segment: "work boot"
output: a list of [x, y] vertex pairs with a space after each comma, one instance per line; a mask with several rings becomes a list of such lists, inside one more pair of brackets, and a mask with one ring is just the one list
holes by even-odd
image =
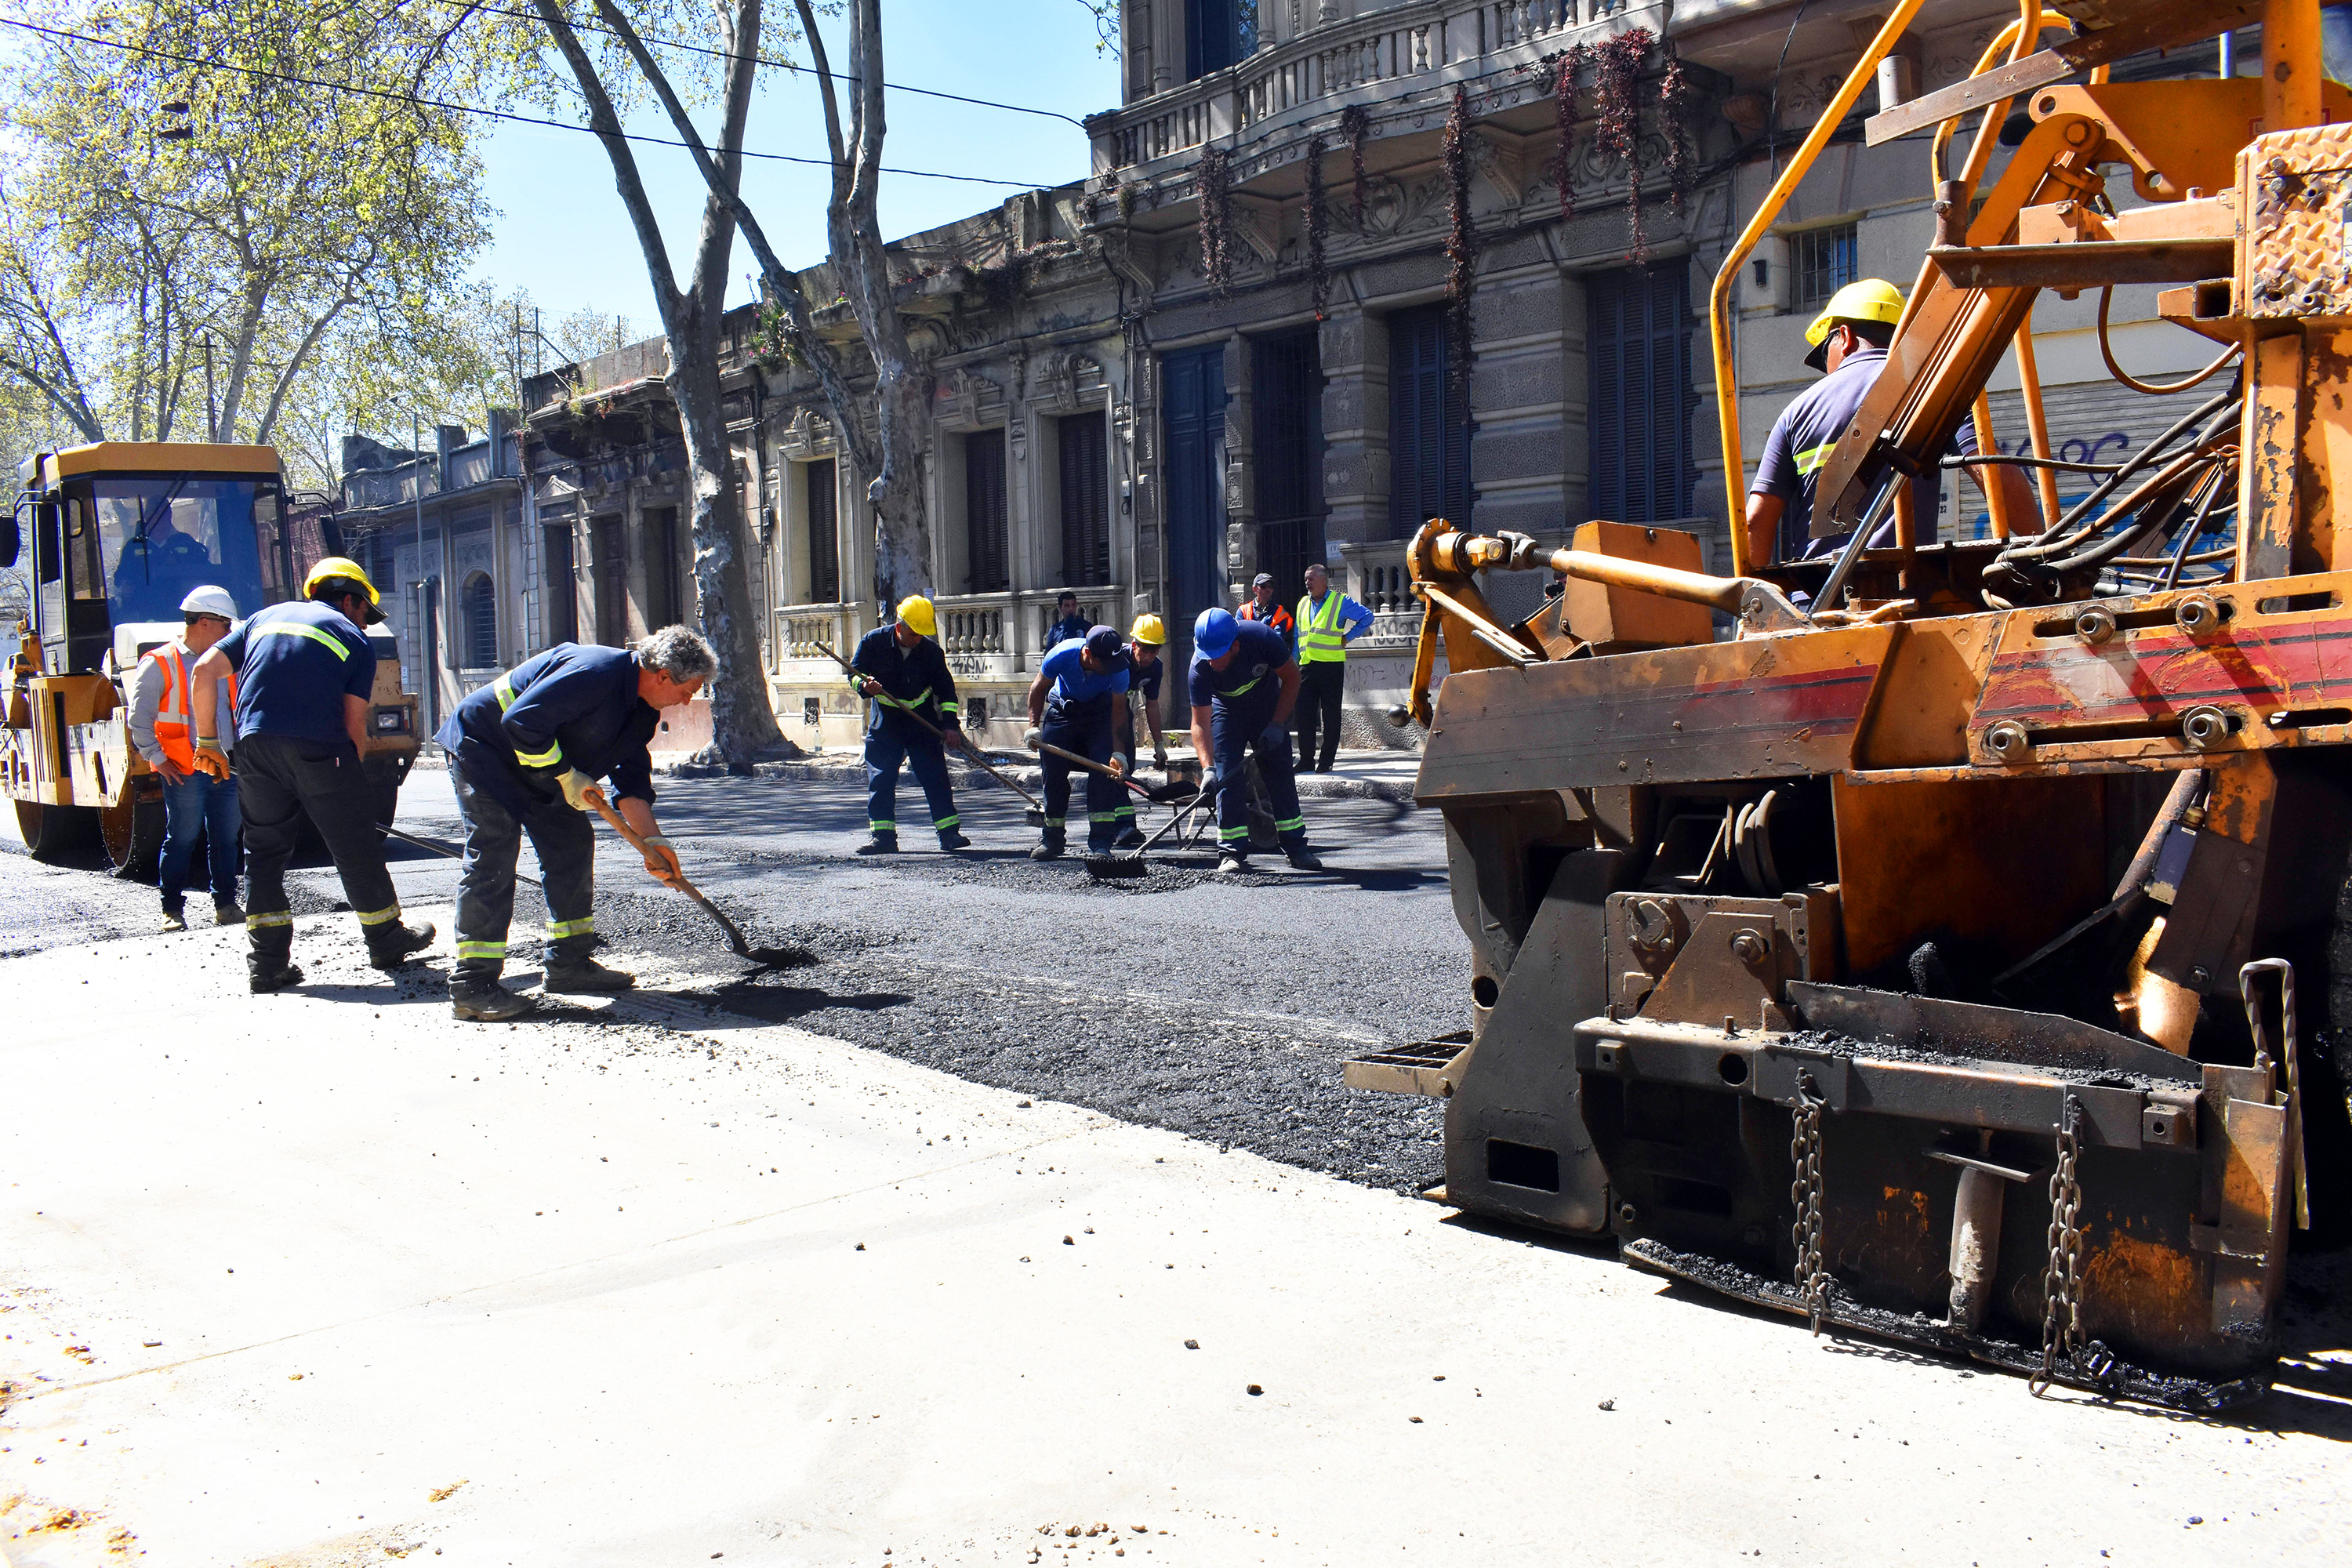
[[876, 835], [865, 844], [858, 847], [854, 852], [856, 856], [868, 857], [898, 853], [898, 844], [895, 835]]
[[1294, 869], [1318, 873], [1325, 868], [1303, 837], [1284, 846], [1284, 852], [1288, 863]]
[[1234, 847], [1221, 847], [1215, 874], [1222, 876], [1236, 875], [1247, 871], [1246, 854]]
[[415, 927], [396, 920], [366, 929], [366, 942], [371, 965], [379, 970], [388, 971], [402, 966], [416, 953], [429, 947], [435, 939], [435, 929], [429, 922]]
[[163, 911], [159, 927], [160, 931], [166, 933], [184, 931], [187, 927], [183, 910], [167, 909]]
[[530, 997], [508, 990], [497, 983], [494, 977], [459, 975], [451, 979], [452, 1015], [457, 1019], [466, 1021], [505, 1022], [531, 1012], [536, 1005]]
[[1147, 842], [1146, 837], [1138, 826], [1130, 825], [1114, 840], [1114, 847], [1123, 849], [1139, 848]]
[[606, 967], [583, 955], [568, 959], [551, 956], [546, 966], [543, 989], [550, 994], [608, 994], [628, 990], [635, 986], [636, 978], [631, 973]]
[[1058, 834], [1048, 833], [1029, 853], [1029, 858], [1034, 860], [1044, 861], [1060, 858], [1064, 855], [1066, 846], [1064, 837]]
[[284, 989], [302, 983], [304, 973], [290, 962], [292, 927], [289, 924], [248, 929], [249, 938], [248, 963], [250, 993], [264, 994]]
[[970, 847], [971, 842], [960, 829], [951, 828], [940, 834], [939, 838], [940, 848], [943, 851], [956, 851]]
[[215, 922], [216, 926], [243, 925], [246, 917], [244, 910], [235, 900], [231, 900], [215, 904]]

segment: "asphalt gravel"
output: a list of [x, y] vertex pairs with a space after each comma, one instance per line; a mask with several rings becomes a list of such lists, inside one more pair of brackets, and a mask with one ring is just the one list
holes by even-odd
[[[691, 976], [646, 1000], [793, 1024], [986, 1084], [1070, 1103], [1370, 1185], [1412, 1193], [1443, 1179], [1437, 1103], [1346, 1088], [1339, 1066], [1349, 1056], [1446, 1034], [1465, 1024], [1467, 964], [1446, 891], [1439, 817], [1380, 799], [1309, 800], [1308, 829], [1328, 870], [1308, 875], [1263, 855], [1242, 878], [1217, 878], [1210, 850], [1155, 851], [1139, 879], [1092, 878], [1079, 855], [1033, 862], [1020, 800], [1000, 787], [958, 792], [971, 850], [944, 855], [911, 823], [898, 857], [866, 858], [864, 790], [847, 780], [661, 780], [656, 810], [698, 885], [740, 924], [751, 944], [805, 945], [824, 959], [817, 966], [750, 976], [706, 913], [646, 880], [635, 855], [600, 828], [597, 915], [609, 964], [652, 953]], [[37, 867], [18, 858], [0, 883], [0, 955], [153, 931], [157, 895], [93, 869]], [[404, 906], [445, 905], [454, 900], [457, 864], [395, 841], [389, 858]], [[400, 826], [454, 843], [461, 833], [445, 773], [418, 771], [403, 791]], [[342, 907], [331, 866], [298, 864], [288, 883], [298, 913]], [[545, 907], [529, 886], [519, 888], [509, 966], [530, 968]], [[919, 794], [907, 790], [898, 809], [919, 822]]]

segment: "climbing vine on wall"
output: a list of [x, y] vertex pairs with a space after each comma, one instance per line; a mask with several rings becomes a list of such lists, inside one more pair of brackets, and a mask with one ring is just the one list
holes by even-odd
[[1643, 172], [1641, 156], [1639, 85], [1642, 66], [1654, 39], [1647, 28], [1636, 27], [1605, 40], [1595, 47], [1598, 109], [1597, 136], [1601, 146], [1622, 161], [1626, 171], [1630, 258], [1637, 266], [1645, 262], [1647, 250], [1641, 199]]
[[1369, 110], [1361, 104], [1350, 104], [1343, 110], [1340, 124], [1341, 132], [1349, 140], [1353, 189], [1353, 221], [1360, 231], [1364, 221], [1368, 185], [1364, 157], [1364, 150], [1370, 125]]
[[1199, 235], [1203, 278], [1220, 297], [1229, 291], [1231, 278], [1231, 253], [1230, 153], [1214, 147], [1204, 148], [1199, 167]]
[[1465, 88], [1457, 84], [1443, 135], [1442, 163], [1448, 192], [1450, 228], [1445, 250], [1449, 265], [1446, 302], [1449, 341], [1449, 374], [1457, 388], [1467, 389], [1471, 361], [1470, 297], [1474, 282], [1475, 235], [1468, 208], [1473, 160], [1470, 143], [1469, 117]]
[[1325, 319], [1330, 283], [1327, 260], [1328, 215], [1324, 160], [1328, 152], [1327, 141], [1318, 134], [1311, 139], [1307, 152], [1306, 202], [1302, 223], [1312, 307], [1318, 322]]
[[1559, 215], [1563, 221], [1574, 218], [1575, 210], [1571, 171], [1576, 123], [1574, 101], [1579, 78], [1593, 58], [1592, 46], [1580, 42], [1554, 58], [1554, 84], [1558, 136], [1550, 171], [1558, 188]]
[[1694, 152], [1688, 128], [1696, 90], [1671, 43], [1667, 45], [1668, 61], [1660, 86], [1660, 109], [1666, 140], [1665, 157], [1672, 211], [1678, 221], [1684, 217], [1685, 203], [1695, 180]]

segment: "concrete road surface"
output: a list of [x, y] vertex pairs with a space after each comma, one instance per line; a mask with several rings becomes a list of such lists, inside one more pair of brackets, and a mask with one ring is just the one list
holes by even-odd
[[[1604, 1253], [1468, 1224], [1385, 1187], [1372, 1165], [1415, 1157], [1412, 1126], [1328, 1174], [1260, 1156], [1289, 1086], [1269, 1064], [1339, 1026], [1381, 1033], [1368, 1005], [1223, 1001], [1191, 973], [1132, 978], [1143, 1015], [1261, 1031], [1224, 1089], [1241, 1139], [1217, 1139], [1216, 1080], [1186, 1081], [1173, 1054], [1142, 1075], [1091, 1066], [1053, 1017], [1086, 998], [1023, 1006], [1045, 1062], [998, 1047], [940, 1071], [925, 995], [909, 978], [857, 1043], [732, 1010], [747, 992], [655, 917], [628, 921], [609, 959], [640, 967], [649, 993], [617, 1005], [570, 1003], [519, 1027], [455, 1026], [431, 967], [392, 980], [359, 964], [343, 914], [301, 919], [302, 994], [247, 996], [233, 931], [131, 936], [143, 893], [0, 855], [0, 911], [49, 910], [74, 938], [0, 962], [0, 1552], [25, 1564], [1175, 1563], [2032, 1563], [2338, 1562], [2352, 1533], [2352, 1271], [2328, 1257], [2297, 1264], [2282, 1391], [2226, 1421], [2028, 1395], [2023, 1383], [1766, 1319], [1624, 1268]], [[858, 920], [898, 933], [794, 974], [799, 1021], [829, 1019], [875, 950], [910, 974], [957, 950], [992, 994], [1050, 945], [1033, 930], [1048, 907], [1168, 908], [1156, 941], [1272, 928], [1307, 892], [1270, 885], [1275, 918], [1213, 887], [1146, 896], [922, 883], [910, 868], [839, 862], [839, 825], [799, 847], [802, 888], [864, 889]], [[1402, 889], [1396, 929], [1411, 942], [1439, 887]], [[1072, 1085], [1072, 1099], [1011, 1082], [1020, 1072]], [[1093, 1054], [1167, 1049], [1109, 1037]], [[932, 935], [943, 901], [961, 937]]]

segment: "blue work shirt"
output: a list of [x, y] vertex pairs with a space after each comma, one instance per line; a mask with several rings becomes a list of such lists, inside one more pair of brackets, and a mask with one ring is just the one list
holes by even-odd
[[1231, 701], [1244, 695], [1271, 697], [1280, 685], [1275, 672], [1295, 661], [1288, 639], [1272, 626], [1253, 621], [1238, 623], [1234, 658], [1221, 670], [1195, 653], [1189, 668], [1190, 699], [1194, 707], [1210, 706], [1216, 700]]
[[1167, 661], [1163, 651], [1148, 667], [1136, 659], [1134, 651], [1137, 645], [1130, 641], [1127, 646], [1130, 674], [1130, 689], [1139, 692], [1147, 701], [1156, 702], [1159, 699]]
[[[1855, 352], [1783, 409], [1768, 437], [1749, 493], [1779, 496], [1786, 502], [1778, 531], [1780, 559], [1794, 560], [1832, 552], [1851, 536], [1851, 531], [1818, 541], [1811, 539], [1811, 523], [1819, 473], [1850, 425], [1885, 363], [1886, 349], [1865, 348]], [[1929, 536], [1941, 498], [1940, 473], [1932, 468], [1913, 479], [1914, 507], [1923, 538]], [[1936, 462], [1954, 449], [1963, 456], [1976, 453], [1973, 426], [1964, 420], [1951, 446], [1933, 457]]]
[[1055, 645], [1040, 664], [1041, 673], [1051, 681], [1046, 706], [1071, 711], [1126, 692], [1129, 689], [1131, 674], [1124, 656], [1108, 670], [1097, 672], [1086, 669], [1083, 660], [1084, 640], [1071, 640]]
[[240, 624], [216, 646], [237, 670], [237, 740], [263, 734], [348, 747], [352, 742], [345, 721], [345, 696], [373, 697], [376, 655], [362, 631], [341, 612], [318, 601], [299, 601], [266, 607]]
[[562, 642], [467, 696], [435, 737], [475, 785], [520, 818], [561, 797], [559, 777], [572, 768], [593, 780], [611, 779], [614, 797], [654, 801], [648, 743], [659, 725], [659, 713], [637, 693], [638, 664], [628, 651]]
[[1083, 614], [1074, 613], [1058, 618], [1048, 630], [1045, 638], [1045, 647], [1051, 649], [1066, 640], [1083, 640], [1093, 626]]

